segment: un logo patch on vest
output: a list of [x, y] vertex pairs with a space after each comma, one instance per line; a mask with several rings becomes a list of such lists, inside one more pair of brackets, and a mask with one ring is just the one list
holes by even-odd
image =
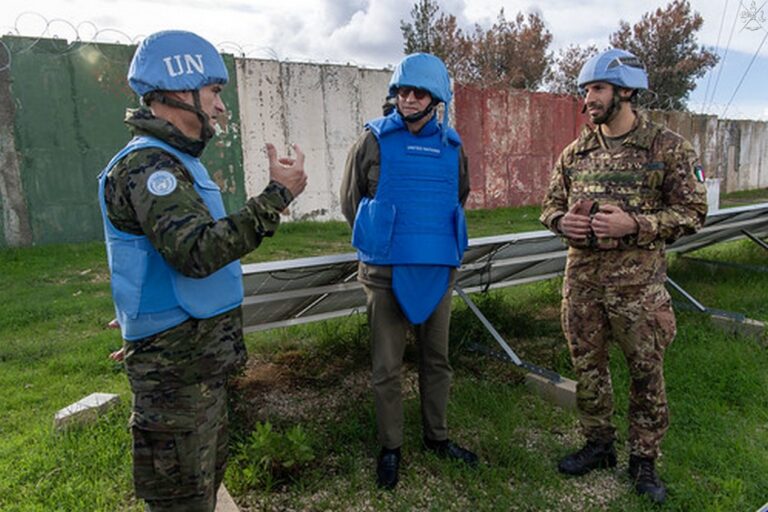
[[427, 156], [436, 158], [440, 158], [442, 150], [438, 147], [432, 147], [428, 146], [416, 145], [410, 144], [412, 145], [407, 145], [405, 149], [407, 154], [419, 156]]
[[152, 195], [159, 196], [166, 196], [172, 193], [177, 188], [177, 181], [175, 176], [167, 171], [161, 170], [153, 173], [149, 178], [147, 182], [147, 188]]

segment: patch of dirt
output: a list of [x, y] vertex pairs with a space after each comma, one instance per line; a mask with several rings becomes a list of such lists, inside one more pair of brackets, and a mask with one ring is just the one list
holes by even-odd
[[[269, 357], [257, 354], [250, 357], [243, 374], [234, 381], [235, 408], [249, 426], [261, 421], [269, 421], [273, 423], [297, 423], [309, 420], [316, 422], [332, 421], [340, 418], [340, 414], [349, 404], [371, 399], [370, 370], [368, 366], [361, 367], [336, 360], [315, 361], [298, 351], [288, 351]], [[414, 366], [406, 363], [403, 368], [402, 381], [403, 399], [418, 395], [418, 375]], [[321, 364], [325, 368], [321, 373], [316, 367]]]

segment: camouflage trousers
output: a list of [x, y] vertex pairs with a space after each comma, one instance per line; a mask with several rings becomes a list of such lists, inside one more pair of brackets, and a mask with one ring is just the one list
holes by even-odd
[[221, 377], [182, 387], [134, 393], [133, 411], [130, 422], [133, 440], [133, 474], [136, 497], [144, 499], [150, 512], [213, 512], [216, 505], [216, 494], [223, 478], [226, 465], [228, 437], [226, 399], [226, 378]]
[[669, 415], [664, 383], [663, 368], [664, 351], [676, 335], [676, 325], [669, 295], [662, 283], [644, 286], [624, 286], [591, 288], [583, 286], [572, 286], [566, 281], [563, 291], [562, 320], [563, 330], [568, 343], [573, 365], [577, 375], [577, 405], [584, 435], [589, 441], [607, 442], [615, 440], [615, 428], [612, 422], [613, 407], [613, 393], [609, 365], [609, 342], [614, 341], [622, 350], [628, 365], [631, 382], [629, 393], [629, 435], [630, 453], [637, 456], [655, 458], [659, 456], [659, 446], [669, 424]]

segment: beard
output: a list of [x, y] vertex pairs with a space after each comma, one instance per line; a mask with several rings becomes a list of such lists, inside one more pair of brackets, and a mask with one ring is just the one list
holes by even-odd
[[619, 111], [620, 100], [615, 94], [607, 107], [599, 103], [591, 103], [586, 106], [590, 110], [599, 106], [599, 110], [594, 114], [590, 114], [590, 120], [596, 125], [606, 124], [612, 120]]

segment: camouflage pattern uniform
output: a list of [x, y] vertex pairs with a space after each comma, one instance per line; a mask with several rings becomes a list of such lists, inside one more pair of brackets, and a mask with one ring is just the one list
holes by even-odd
[[[246, 359], [242, 330], [242, 313], [239, 307], [208, 319], [193, 318], [158, 334], [136, 341], [125, 342], [125, 366], [134, 396], [131, 424], [133, 438], [134, 480], [136, 496], [145, 499], [151, 511], [212, 511], [215, 504], [215, 494], [223, 478], [227, 455], [226, 381], [228, 375], [242, 367]], [[292, 194], [280, 184], [272, 181], [258, 197], [250, 198], [242, 209], [217, 221], [213, 220], [197, 192], [187, 171], [175, 158], [158, 148], [145, 148], [128, 154], [112, 168], [104, 185], [109, 220], [120, 230], [134, 234], [145, 234], [170, 265], [186, 276], [204, 277], [255, 249], [265, 236], [272, 236], [279, 224], [281, 211], [292, 201]], [[170, 123], [153, 116], [147, 108], [128, 112], [126, 122], [134, 133], [154, 136], [193, 156], [199, 156], [204, 148], [203, 142], [189, 139]], [[177, 188], [167, 196], [152, 195], [147, 188], [147, 179], [157, 170], [169, 171], [177, 178]]]
[[[378, 439], [381, 445], [391, 450], [403, 445], [403, 415], [400, 377], [407, 330], [411, 327], [392, 290], [392, 271], [390, 266], [372, 265], [359, 262], [358, 278], [366, 290], [368, 319], [371, 329], [372, 365], [372, 384], [376, 409]], [[424, 433], [429, 439], [443, 440], [447, 438], [447, 409], [452, 371], [448, 358], [448, 341], [452, 291], [450, 287], [427, 321], [414, 327], [419, 349], [419, 382]], [[350, 150], [341, 187], [341, 210], [349, 224], [353, 227], [359, 203], [363, 197], [374, 197], [379, 180], [380, 170], [380, 147], [374, 134], [366, 130]], [[459, 200], [463, 205], [469, 193], [469, 180], [467, 160], [462, 147], [459, 162]], [[453, 271], [451, 281], [456, 276]]]
[[699, 178], [700, 165], [691, 144], [675, 133], [649, 120], [645, 114], [639, 113], [635, 126], [620, 143], [610, 148], [597, 129], [586, 127], [580, 136], [563, 151], [554, 169], [540, 219], [545, 226], [557, 233], [557, 222], [579, 199], [617, 205], [634, 218], [638, 225], [638, 232], [618, 240], [589, 240], [585, 243], [570, 242], [563, 286], [562, 323], [577, 376], [577, 403], [584, 435], [590, 442], [607, 443], [615, 440], [615, 429], [612, 423], [613, 399], [608, 360], [610, 340], [621, 346], [630, 370], [629, 440], [631, 455], [655, 459], [669, 422], [663, 375], [663, 353], [675, 336], [676, 326], [669, 295], [664, 286], [666, 275], [665, 243], [694, 232], [703, 224], [707, 211], [705, 187]]

